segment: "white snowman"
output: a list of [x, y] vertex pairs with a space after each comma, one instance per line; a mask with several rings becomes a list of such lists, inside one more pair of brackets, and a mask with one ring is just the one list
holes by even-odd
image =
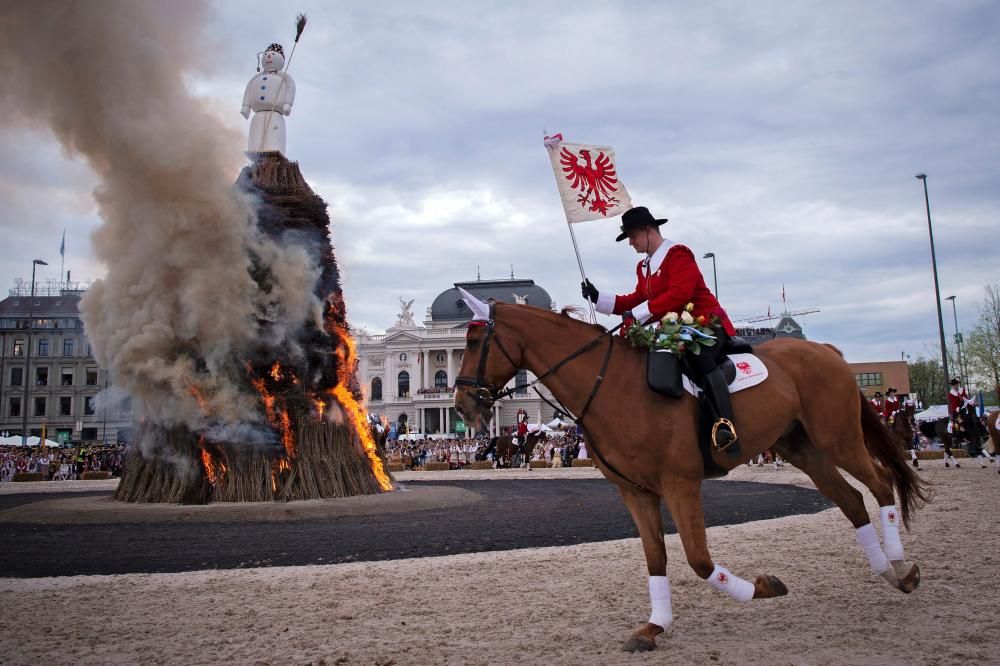
[[245, 118], [249, 118], [251, 109], [254, 113], [249, 130], [248, 151], [251, 154], [276, 151], [284, 155], [286, 147], [286, 134], [284, 117], [290, 114], [295, 95], [295, 83], [291, 76], [281, 71], [285, 64], [284, 52], [281, 44], [273, 43], [259, 57], [262, 71], [250, 80], [245, 91], [241, 113]]

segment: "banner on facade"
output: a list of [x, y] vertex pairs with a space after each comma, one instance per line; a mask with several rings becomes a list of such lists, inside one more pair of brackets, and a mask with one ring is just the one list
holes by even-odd
[[615, 153], [612, 147], [570, 143], [564, 142], [561, 133], [545, 137], [544, 142], [550, 158], [567, 221], [573, 223], [619, 216], [632, 207], [631, 199], [624, 185], [618, 178]]

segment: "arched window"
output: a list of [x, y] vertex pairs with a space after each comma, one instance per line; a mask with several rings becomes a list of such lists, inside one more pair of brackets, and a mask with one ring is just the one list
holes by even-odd
[[517, 371], [515, 382], [515, 394], [527, 394], [527, 389], [526, 387], [528, 383], [526, 370], [521, 369]]
[[441, 389], [448, 387], [448, 379], [446, 371], [440, 370], [435, 373], [434, 384], [435, 388]]
[[409, 375], [407, 371], [402, 371], [398, 374], [397, 393], [398, 397], [408, 397], [410, 389]]
[[370, 400], [382, 400], [382, 382], [380, 378], [377, 377], [372, 379], [371, 383]]

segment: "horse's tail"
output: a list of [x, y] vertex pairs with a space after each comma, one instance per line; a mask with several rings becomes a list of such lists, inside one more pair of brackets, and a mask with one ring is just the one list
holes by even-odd
[[879, 415], [869, 401], [859, 392], [861, 407], [861, 424], [866, 447], [869, 453], [890, 473], [895, 490], [900, 499], [903, 524], [908, 529], [911, 512], [929, 499], [926, 483], [905, 463], [903, 449], [892, 433], [882, 421]]

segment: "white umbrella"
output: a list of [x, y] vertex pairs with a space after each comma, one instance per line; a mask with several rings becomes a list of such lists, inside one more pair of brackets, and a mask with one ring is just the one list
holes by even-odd
[[45, 446], [49, 448], [59, 448], [62, 446], [59, 442], [48, 439], [46, 439], [45, 442]]
[[554, 429], [566, 426], [568, 424], [558, 418], [553, 419], [553, 420], [546, 424], [549, 427]]
[[10, 446], [19, 447], [22, 445], [21, 436], [9, 436], [7, 437], [0, 437], [0, 446]]

